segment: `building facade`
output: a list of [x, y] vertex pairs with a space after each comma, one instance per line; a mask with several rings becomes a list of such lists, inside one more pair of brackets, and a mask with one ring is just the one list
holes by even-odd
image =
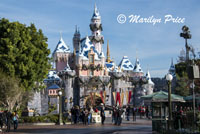
[[112, 105], [125, 106], [130, 104], [136, 106], [143, 105], [143, 102], [140, 98], [141, 96], [153, 93], [154, 84], [151, 80], [151, 76], [148, 70], [146, 76], [141, 67], [139, 59], [137, 57], [134, 67], [128, 57], [124, 56], [118, 66], [114, 61], [111, 60], [110, 55], [109, 42], [107, 42], [107, 52], [105, 57], [103, 50], [104, 38], [102, 34], [103, 28], [101, 21], [101, 16], [95, 4], [94, 11], [89, 25], [91, 32], [90, 36], [81, 37], [80, 31], [76, 27], [74, 35], [72, 40], [73, 42], [73, 48], [72, 52], [61, 37], [52, 55], [54, 61], [53, 66], [54, 64], [55, 69], [50, 71], [47, 79], [45, 79], [45, 82], [48, 87], [56, 83], [63, 91], [64, 97], [63, 95], [64, 109], [69, 110], [73, 105], [77, 105], [81, 107], [93, 106], [97, 106], [103, 103], [105, 105], [114, 106]]

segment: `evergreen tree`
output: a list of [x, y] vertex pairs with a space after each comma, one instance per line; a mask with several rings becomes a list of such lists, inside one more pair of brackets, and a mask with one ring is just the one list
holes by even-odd
[[[176, 71], [177, 82], [176, 84], [175, 93], [180, 95], [183, 96], [187, 96], [192, 94], [192, 91], [190, 85], [192, 82], [193, 81], [188, 78], [187, 70], [187, 66], [193, 63], [191, 62], [193, 61], [189, 61], [188, 65], [186, 62], [182, 62], [175, 65]], [[195, 82], [195, 92], [198, 93], [200, 92], [200, 79], [195, 79], [194, 84]], [[194, 61], [199, 67], [200, 69], [200, 61], [199, 59]]]

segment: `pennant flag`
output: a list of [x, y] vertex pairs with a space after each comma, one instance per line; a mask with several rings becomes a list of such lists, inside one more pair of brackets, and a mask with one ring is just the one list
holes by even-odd
[[104, 102], [106, 102], [106, 91], [104, 91]]
[[91, 97], [91, 102], [93, 106], [94, 104], [93, 97], [93, 93], [92, 92], [90, 93]]
[[129, 91], [129, 96], [128, 103], [130, 103], [131, 97], [131, 91]]
[[116, 94], [117, 93], [113, 92], [113, 97], [115, 103], [116, 101]]
[[127, 106], [129, 102], [128, 103], [129, 95], [129, 91], [126, 91], [126, 100]]
[[121, 105], [120, 105], [122, 108], [123, 104], [124, 96], [124, 92], [122, 92], [121, 95]]
[[116, 101], [116, 105], [118, 100], [118, 102], [120, 107], [121, 103], [120, 96], [120, 92], [117, 92]]
[[102, 102], [104, 103], [103, 95], [103, 91], [100, 91], [100, 94]]

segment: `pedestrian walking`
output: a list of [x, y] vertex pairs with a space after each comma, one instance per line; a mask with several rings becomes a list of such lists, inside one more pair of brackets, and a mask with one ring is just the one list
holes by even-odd
[[117, 107], [113, 106], [112, 113], [112, 123], [115, 123], [116, 119], [116, 108]]
[[88, 112], [87, 108], [85, 108], [84, 113], [84, 125], [88, 124], [87, 123], [88, 117]]
[[74, 105], [71, 109], [71, 125], [75, 120], [75, 114]]
[[133, 110], [133, 121], [136, 121], [136, 118], [137, 108], [135, 107], [134, 106], [132, 112]]
[[146, 107], [146, 111], [145, 109], [146, 114], [146, 118], [149, 119], [149, 109], [147, 105]]
[[18, 126], [18, 119], [19, 117], [16, 111], [15, 110], [13, 117], [14, 129], [15, 130], [17, 130]]
[[0, 127], [2, 130], [3, 126], [3, 113], [0, 113]]
[[130, 106], [126, 106], [126, 113], [127, 121], [129, 121], [130, 108]]
[[80, 113], [78, 105], [76, 108], [75, 106], [74, 113], [74, 118], [75, 116], [74, 120], [74, 124], [76, 124], [80, 121], [79, 120]]
[[102, 125], [104, 125], [105, 117], [105, 110], [104, 105], [101, 109], [101, 121]]
[[85, 117], [84, 113], [84, 109], [81, 109], [80, 112], [80, 119], [84, 125], [84, 115]]
[[3, 126], [3, 114], [4, 113], [0, 112], [0, 132], [4, 131], [2, 130]]
[[122, 108], [118, 107], [117, 114], [117, 124], [118, 126], [121, 125], [122, 121], [122, 115], [124, 111]]
[[6, 111], [6, 122], [7, 130], [5, 131], [10, 132], [10, 128], [11, 122], [12, 117], [10, 116], [12, 116], [10, 112], [8, 111]]
[[88, 110], [88, 125], [90, 125], [91, 120], [92, 116], [92, 112], [90, 108]]

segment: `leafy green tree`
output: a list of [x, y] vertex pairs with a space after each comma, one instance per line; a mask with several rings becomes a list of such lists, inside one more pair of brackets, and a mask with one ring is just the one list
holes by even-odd
[[38, 85], [35, 83], [40, 83], [46, 76], [50, 67], [50, 65], [48, 61], [49, 59], [48, 55], [50, 54], [50, 50], [48, 48], [47, 39], [43, 34], [41, 29], [37, 30], [34, 24], [27, 26], [18, 22], [9, 22], [7, 19], [3, 18], [1, 19], [0, 20], [0, 68], [9, 76], [18, 78], [20, 81], [21, 87], [24, 87], [25, 90], [29, 90], [33, 89], [35, 85]]
[[19, 80], [18, 80], [13, 77], [11, 77], [1, 71], [0, 72], [0, 90], [1, 88], [0, 93], [0, 107], [1, 105], [4, 109], [11, 110], [15, 107], [16, 102], [22, 99], [22, 97], [21, 97], [24, 91], [19, 85]]

